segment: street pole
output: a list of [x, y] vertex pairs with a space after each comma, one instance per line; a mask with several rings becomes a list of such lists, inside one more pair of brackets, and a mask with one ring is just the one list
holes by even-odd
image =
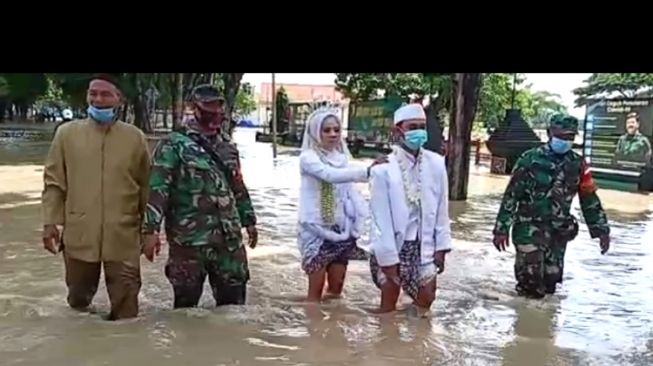
[[273, 158], [277, 158], [277, 121], [276, 100], [276, 92], [275, 77], [275, 73], [272, 73], [272, 112], [272, 140]]

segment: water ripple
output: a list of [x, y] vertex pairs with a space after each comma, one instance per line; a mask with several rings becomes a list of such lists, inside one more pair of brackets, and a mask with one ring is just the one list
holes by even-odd
[[[61, 258], [45, 254], [39, 246], [39, 206], [23, 204], [23, 198], [41, 190], [39, 166], [0, 167], [0, 178], [12, 177], [12, 195], [1, 196], [13, 206], [0, 208], [0, 317], [0, 358], [9, 365], [125, 365], [142, 364], [173, 365], [186, 364], [219, 365], [436, 365], [650, 365], [653, 361], [653, 276], [651, 239], [653, 232], [651, 202], [647, 196], [601, 190], [600, 194], [612, 224], [612, 251], [601, 257], [597, 240], [592, 240], [583, 224], [577, 239], [568, 246], [564, 282], [556, 295], [539, 301], [514, 297], [513, 252], [497, 253], [491, 243], [494, 220], [507, 178], [490, 176], [480, 168], [472, 168], [469, 201], [450, 203], [455, 250], [447, 257], [447, 270], [439, 279], [438, 299], [429, 319], [417, 319], [408, 312], [389, 316], [372, 316], [364, 310], [378, 303], [379, 292], [371, 283], [366, 261], [350, 262], [344, 298], [315, 307], [294, 300], [306, 292], [306, 279], [300, 268], [296, 239], [297, 206], [299, 182], [297, 150], [282, 148], [277, 159], [272, 159], [270, 145], [254, 143], [252, 131], [242, 130], [235, 135], [242, 154], [243, 171], [260, 221], [260, 245], [249, 253], [252, 276], [247, 305], [215, 309], [207, 283], [198, 309], [172, 310], [172, 291], [163, 273], [167, 251], [152, 264], [142, 261], [143, 284], [140, 297], [141, 318], [132, 321], [106, 323], [95, 313], [78, 313], [67, 308]], [[16, 161], [16, 147], [0, 146], [0, 156], [17, 163], [41, 160], [48, 144], [27, 141], [20, 150], [30, 159]], [[102, 281], [93, 305], [101, 315], [108, 310], [106, 287]], [[583, 221], [577, 200], [573, 211]], [[365, 184], [357, 184], [366, 197], [369, 193]], [[73, 361], [71, 355], [85, 361]]]

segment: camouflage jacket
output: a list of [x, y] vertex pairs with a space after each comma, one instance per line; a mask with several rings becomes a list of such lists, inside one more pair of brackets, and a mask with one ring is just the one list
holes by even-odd
[[647, 137], [638, 132], [637, 134], [633, 136], [626, 134], [621, 136], [618, 141], [615, 153], [615, 161], [631, 161], [643, 163], [647, 163], [648, 164], [651, 158], [651, 143]]
[[189, 246], [225, 244], [232, 250], [240, 247], [242, 239], [241, 227], [256, 224], [256, 216], [246, 187], [242, 179], [238, 155], [235, 145], [218, 137], [210, 139], [204, 137], [219, 155], [228, 171], [224, 171], [199, 144], [192, 139], [202, 136], [192, 125], [171, 133], [168, 138], [160, 142], [153, 155], [150, 179], [150, 193], [145, 216], [144, 233], [157, 232], [164, 217], [168, 242], [179, 245]]
[[515, 244], [545, 244], [552, 235], [561, 236], [571, 240], [577, 233], [578, 225], [570, 210], [574, 196], [578, 194], [583, 214], [592, 239], [609, 233], [607, 218], [600, 201], [588, 166], [580, 155], [572, 151], [562, 155], [554, 153], [547, 143], [546, 144], [527, 151], [520, 157], [515, 166], [512, 177], [507, 188], [497, 217], [494, 234], [507, 234], [513, 225], [512, 237]]

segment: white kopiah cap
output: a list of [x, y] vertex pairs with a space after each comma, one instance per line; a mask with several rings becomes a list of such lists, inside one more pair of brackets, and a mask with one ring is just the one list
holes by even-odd
[[406, 120], [417, 119], [426, 120], [426, 115], [423, 108], [421, 104], [413, 103], [412, 104], [408, 104], [401, 107], [395, 111], [394, 116], [394, 124], [396, 125]]

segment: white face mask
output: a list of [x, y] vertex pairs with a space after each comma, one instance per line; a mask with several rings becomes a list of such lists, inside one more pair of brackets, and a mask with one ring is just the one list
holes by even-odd
[[565, 140], [555, 137], [551, 137], [550, 144], [551, 148], [555, 153], [560, 154], [564, 154], [571, 150], [571, 149], [573, 145], [573, 141]]

